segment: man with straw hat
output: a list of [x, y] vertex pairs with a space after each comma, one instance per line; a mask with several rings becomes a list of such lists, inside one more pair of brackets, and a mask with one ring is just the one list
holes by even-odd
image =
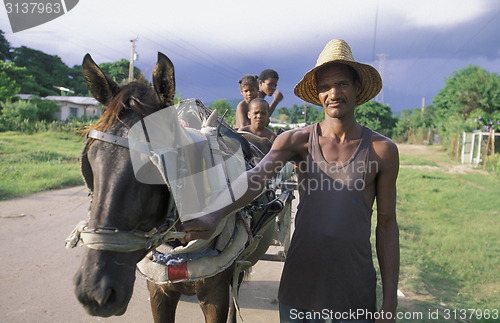
[[[276, 174], [287, 161], [293, 161], [297, 166], [300, 201], [296, 215], [295, 228], [283, 271], [279, 293], [281, 322], [358, 322], [394, 322], [397, 303], [397, 289], [399, 270], [399, 236], [396, 218], [396, 182], [399, 166], [398, 148], [391, 140], [357, 123], [354, 112], [355, 108], [375, 97], [381, 89], [382, 83], [379, 73], [372, 66], [359, 63], [354, 60], [349, 46], [344, 40], [331, 40], [319, 56], [315, 67], [306, 74], [293, 90], [298, 97], [310, 103], [324, 107], [325, 121], [304, 128], [287, 131], [276, 138], [270, 151], [255, 168], [244, 173], [233, 185], [237, 199], [233, 202], [224, 197], [206, 209], [195, 220], [183, 223], [183, 230], [187, 232], [185, 241], [209, 238], [221, 218], [233, 211], [246, 205], [262, 191], [266, 182]], [[376, 248], [381, 273], [383, 298], [381, 308], [377, 311], [375, 298], [376, 276], [373, 264], [370, 240], [372, 205], [377, 200]]]

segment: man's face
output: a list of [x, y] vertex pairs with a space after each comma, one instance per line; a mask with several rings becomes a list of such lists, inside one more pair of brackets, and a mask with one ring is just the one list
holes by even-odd
[[248, 117], [249, 117], [251, 124], [256, 126], [258, 128], [256, 129], [261, 129], [265, 127], [269, 121], [268, 108], [268, 106], [262, 102], [252, 102], [249, 107]]
[[354, 72], [351, 68], [343, 64], [330, 64], [316, 72], [316, 77], [319, 100], [324, 108], [326, 115], [332, 118], [341, 118], [346, 115], [353, 114], [356, 106], [357, 96], [359, 92], [359, 82], [355, 81]]
[[254, 99], [257, 98], [258, 93], [258, 89], [254, 86], [247, 85], [243, 85], [240, 90], [241, 93], [244, 98], [244, 100], [248, 103]]
[[278, 81], [277, 79], [273, 78], [269, 78], [263, 81], [259, 81], [259, 90], [269, 96], [273, 95], [277, 87]]

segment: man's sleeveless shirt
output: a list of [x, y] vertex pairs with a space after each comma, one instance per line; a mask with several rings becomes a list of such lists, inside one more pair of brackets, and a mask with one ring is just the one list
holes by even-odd
[[376, 278], [372, 258], [372, 250], [370, 240], [372, 207], [366, 203], [363, 193], [367, 172], [377, 171], [370, 168], [369, 154], [371, 143], [372, 131], [364, 126], [360, 143], [352, 157], [342, 165], [332, 165], [325, 160], [319, 145], [318, 124], [314, 124], [309, 140], [309, 153], [307, 159], [307, 170], [299, 183], [300, 200], [295, 221], [295, 228], [282, 275], [279, 293], [279, 299], [281, 303], [292, 307], [320, 311], [327, 309], [336, 312], [347, 312], [359, 309], [375, 312], [375, 300]]

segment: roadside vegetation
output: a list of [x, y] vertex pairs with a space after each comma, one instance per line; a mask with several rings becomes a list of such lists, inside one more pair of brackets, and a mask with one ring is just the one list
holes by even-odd
[[[500, 286], [499, 265], [500, 242], [498, 236], [500, 229], [500, 200], [497, 195], [500, 190], [500, 181], [483, 171], [470, 169], [463, 170], [462, 165], [455, 162], [445, 153], [436, 149], [430, 149], [426, 151], [411, 153], [402, 153], [400, 174], [398, 180], [398, 194], [397, 207], [400, 232], [401, 258], [400, 288], [405, 297], [400, 298], [398, 311], [406, 314], [421, 313], [424, 321], [441, 322], [495, 322], [491, 315], [486, 319], [484, 314], [500, 308]], [[439, 319], [428, 320], [429, 311], [439, 314]], [[416, 322], [415, 316], [397, 322]], [[462, 311], [454, 317], [453, 310], [466, 310], [465, 316]], [[475, 309], [474, 314], [468, 309]], [[451, 316], [446, 318], [447, 313]]]
[[0, 188], [0, 200], [4, 200], [46, 190], [73, 186], [83, 184], [80, 174], [79, 158], [84, 140], [82, 136], [71, 131], [43, 131], [31, 135], [20, 132], [0, 132]]

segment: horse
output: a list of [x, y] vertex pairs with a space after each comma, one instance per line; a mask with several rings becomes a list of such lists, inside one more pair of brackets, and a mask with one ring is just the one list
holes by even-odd
[[[149, 115], [164, 109], [172, 109], [175, 90], [174, 64], [163, 53], [158, 53], [158, 60], [153, 72], [153, 87], [136, 81], [120, 86], [101, 70], [89, 54], [85, 55], [82, 65], [84, 78], [93, 96], [106, 107], [103, 114], [91, 130], [97, 131], [98, 135], [88, 139], [82, 153], [82, 176], [89, 189], [91, 197], [88, 220], [80, 224], [69, 239], [72, 247], [82, 240], [86, 246], [80, 267], [74, 277], [75, 295], [89, 315], [105, 317], [124, 314], [132, 295], [136, 272], [136, 265], [166, 237], [164, 228], [166, 215], [172, 211], [172, 195], [168, 185], [143, 183], [136, 179], [129, 151], [128, 140], [129, 129]], [[191, 281], [157, 284], [153, 281], [147, 281], [154, 322], [175, 322], [175, 310], [181, 294], [192, 295], [196, 294], [207, 322], [217, 322], [236, 321], [236, 313], [234, 305], [230, 298], [230, 287], [235, 284], [235, 278], [241, 282], [241, 275], [236, 270], [237, 264], [233, 263], [226, 269], [210, 277]], [[243, 267], [251, 266], [264, 254], [271, 242], [274, 227], [268, 225], [259, 244], [249, 249]], [[252, 219], [251, 228], [261, 218], [265, 212]], [[85, 233], [87, 242], [81, 238]], [[170, 242], [180, 244], [179, 241]]]

